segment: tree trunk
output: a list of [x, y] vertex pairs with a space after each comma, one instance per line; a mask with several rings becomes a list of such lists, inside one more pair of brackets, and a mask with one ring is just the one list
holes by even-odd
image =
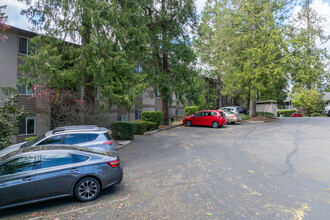
[[250, 104], [249, 114], [250, 118], [253, 117], [257, 116], [256, 115], [256, 103], [255, 98], [250, 95], [250, 99], [249, 103], [250, 101], [249, 106]]
[[168, 102], [163, 96], [162, 94], [162, 125], [168, 125], [169, 123], [168, 107]]
[[219, 74], [217, 77], [217, 83], [216, 90], [218, 101], [218, 109], [222, 108], [223, 107], [222, 104], [222, 100], [221, 85], [221, 80]]

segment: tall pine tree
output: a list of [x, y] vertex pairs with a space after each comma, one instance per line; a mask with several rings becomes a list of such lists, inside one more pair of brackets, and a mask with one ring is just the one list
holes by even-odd
[[194, 0], [175, 0], [171, 1], [163, 0], [149, 0], [144, 6], [144, 23], [147, 28], [148, 53], [140, 59], [143, 65], [143, 71], [146, 75], [147, 82], [157, 91], [159, 91], [162, 101], [162, 111], [163, 115], [162, 124], [169, 124], [169, 116], [168, 109], [173, 100], [173, 93], [183, 104], [187, 100], [195, 98], [196, 89], [198, 84], [197, 78], [198, 74], [194, 68], [196, 58], [192, 48], [192, 41], [189, 33], [192, 33], [196, 26], [197, 19], [196, 16], [196, 8], [194, 4]]

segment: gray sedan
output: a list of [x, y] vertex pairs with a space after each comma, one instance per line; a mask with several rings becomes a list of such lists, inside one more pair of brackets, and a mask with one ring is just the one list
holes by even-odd
[[90, 201], [97, 198], [101, 190], [121, 182], [123, 177], [123, 172], [120, 166], [120, 160], [117, 152], [97, 152], [84, 148], [66, 145], [49, 145], [47, 146], [39, 146], [21, 149], [11, 152], [0, 157], [0, 209], [56, 198], [68, 196], [74, 196], [81, 201]]

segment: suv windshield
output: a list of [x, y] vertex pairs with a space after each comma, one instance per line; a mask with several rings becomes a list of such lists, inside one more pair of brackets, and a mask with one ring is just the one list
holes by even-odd
[[22, 145], [21, 148], [28, 147], [30, 147], [42, 139], [45, 138], [45, 135], [44, 135], [37, 137], [37, 138]]

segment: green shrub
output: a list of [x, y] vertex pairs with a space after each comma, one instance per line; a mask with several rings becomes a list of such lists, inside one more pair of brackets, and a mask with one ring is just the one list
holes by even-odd
[[148, 129], [148, 122], [146, 121], [132, 121], [128, 122], [131, 123], [135, 124], [135, 135], [143, 135]]
[[311, 113], [311, 117], [322, 117], [323, 115], [319, 113], [315, 112], [313, 113]]
[[31, 141], [37, 138], [37, 136], [33, 136], [25, 138], [25, 141]]
[[157, 129], [157, 123], [155, 122], [147, 122], [147, 127], [148, 125], [147, 131], [152, 131]]
[[242, 121], [244, 121], [250, 119], [249, 115], [241, 114]]
[[142, 115], [141, 120], [144, 121], [152, 122], [156, 122], [156, 128], [157, 130], [162, 121], [162, 113], [159, 111], [144, 111], [146, 112], [142, 112]]
[[115, 140], [133, 140], [134, 138], [135, 131], [136, 127], [136, 124], [134, 123], [128, 122], [116, 121], [111, 124], [112, 137], [113, 136]]
[[185, 116], [189, 116], [199, 111], [197, 110], [199, 109], [198, 106], [188, 106], [186, 107], [185, 108]]
[[277, 111], [277, 115], [279, 118], [281, 114], [285, 117], [291, 117], [289, 116], [297, 111], [296, 109], [291, 109], [293, 110], [279, 110]]
[[271, 117], [274, 117], [274, 114], [269, 112], [257, 112], [257, 116]]

